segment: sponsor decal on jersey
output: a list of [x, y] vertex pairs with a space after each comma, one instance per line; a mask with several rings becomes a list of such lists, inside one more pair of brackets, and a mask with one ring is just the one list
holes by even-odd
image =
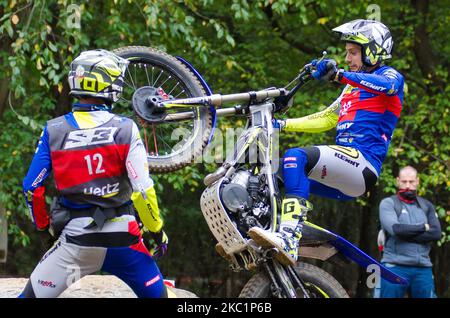
[[297, 168], [297, 164], [295, 163], [287, 163], [289, 164], [284, 164], [284, 168]]
[[387, 93], [388, 95], [392, 95], [392, 94], [396, 93], [395, 87], [393, 83], [391, 87], [391, 88]]
[[352, 143], [354, 139], [355, 138], [349, 137], [351, 138], [343, 137], [345, 138], [340, 138], [337, 140], [341, 143]]
[[387, 89], [384, 87], [373, 84], [364, 80], [363, 79], [360, 83], [360, 84], [370, 88], [377, 91], [383, 91]]
[[343, 104], [341, 108], [340, 113], [339, 115], [342, 116], [347, 115], [352, 105], [351, 101], [350, 101], [343, 103]]
[[297, 161], [297, 158], [295, 157], [285, 157], [284, 160], [284, 162], [291, 161]]
[[398, 74], [395, 70], [391, 69], [389, 69], [384, 72], [381, 74], [387, 77], [396, 80], [394, 79], [398, 79]]
[[110, 143], [114, 141], [114, 134], [118, 127], [103, 127], [101, 128], [97, 128], [71, 131], [68, 135], [63, 149], [69, 149], [88, 146], [93, 145], [105, 144]]
[[128, 169], [128, 170], [133, 178], [133, 179], [137, 179], [138, 176], [131, 162], [132, 161], [127, 161], [126, 165]]
[[45, 174], [46, 174], [47, 170], [46, 168], [43, 168], [39, 174], [33, 182], [32, 185], [32, 187], [36, 187], [43, 179]]
[[146, 282], [145, 281], [145, 285], [144, 283], [145, 287], [148, 287], [155, 283], [161, 279], [160, 275], [158, 275], [156, 276], [150, 280]]
[[337, 130], [343, 130], [348, 129], [355, 123], [351, 122], [345, 122], [347, 123], [342, 123], [337, 126]]
[[83, 193], [87, 195], [92, 195], [96, 196], [109, 197], [116, 195], [119, 191], [119, 182], [112, 184], [108, 184], [104, 186], [100, 187], [93, 187], [85, 188], [83, 189]]

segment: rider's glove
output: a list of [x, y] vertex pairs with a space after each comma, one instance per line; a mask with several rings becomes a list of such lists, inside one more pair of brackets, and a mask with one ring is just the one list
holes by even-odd
[[273, 128], [278, 128], [280, 131], [284, 129], [286, 122], [285, 120], [277, 119], [273, 118], [275, 119], [272, 120]]
[[168, 244], [169, 242], [168, 237], [165, 232], [161, 229], [160, 231], [155, 233], [153, 232], [148, 232], [150, 233], [150, 237], [153, 239], [155, 247], [151, 250], [152, 255], [156, 258], [160, 258], [166, 254], [168, 249]]
[[325, 59], [317, 63], [317, 60], [315, 60], [311, 61], [311, 65], [317, 69], [311, 73], [313, 74], [312, 75], [315, 79], [320, 80], [324, 80], [329, 81], [338, 80], [340, 71], [337, 66], [337, 64], [335, 60], [331, 59]]

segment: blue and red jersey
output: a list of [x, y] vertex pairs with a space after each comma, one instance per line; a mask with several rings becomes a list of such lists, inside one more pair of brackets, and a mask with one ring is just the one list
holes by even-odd
[[399, 118], [402, 109], [404, 81], [403, 76], [393, 68], [388, 66], [381, 66], [371, 73], [343, 72], [341, 83], [348, 84], [340, 97], [340, 110], [337, 128], [336, 143], [338, 145], [356, 148], [362, 152], [367, 160], [374, 166], [378, 173], [380, 172], [382, 163], [386, 156], [393, 132]]
[[49, 121], [45, 127], [41, 136], [33, 159], [27, 174], [23, 181], [23, 189], [32, 220], [38, 229], [44, 230], [50, 222], [46, 208], [43, 183], [52, 171], [54, 173], [55, 185], [64, 205], [71, 208], [80, 209], [98, 206], [106, 208], [120, 206], [129, 202], [133, 190], [146, 189], [153, 185], [146, 164], [146, 152], [139, 135], [139, 131], [135, 123], [128, 119], [110, 113], [106, 111], [70, 113]]

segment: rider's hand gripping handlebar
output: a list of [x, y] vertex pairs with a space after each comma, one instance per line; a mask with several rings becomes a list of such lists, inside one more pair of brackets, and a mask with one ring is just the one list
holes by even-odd
[[[289, 90], [286, 95], [280, 96], [274, 99], [275, 107], [275, 111], [279, 111], [284, 109], [288, 107], [292, 104], [292, 99], [295, 94], [298, 90], [301, 87], [312, 78], [312, 73], [314, 70], [313, 64], [309, 63], [302, 68], [296, 78], [287, 85], [286, 87], [290, 86], [292, 83], [297, 82], [293, 88]], [[327, 54], [327, 52], [323, 50], [322, 57], [317, 61], [319, 62], [323, 60]]]

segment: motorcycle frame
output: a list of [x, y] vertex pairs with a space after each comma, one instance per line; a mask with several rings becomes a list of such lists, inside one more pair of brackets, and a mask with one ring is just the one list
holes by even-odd
[[[197, 97], [160, 102], [158, 107], [165, 107], [169, 108], [190, 106], [195, 107], [208, 107], [213, 114], [213, 123], [215, 127], [217, 117], [244, 114], [250, 109], [252, 126], [239, 137], [240, 141], [250, 132], [257, 136], [262, 129], [268, 130], [267, 143], [262, 148], [260, 142], [258, 145], [270, 160], [272, 160], [273, 142], [273, 134], [274, 130], [271, 123], [274, 104], [271, 100], [281, 97], [288, 101], [307, 80], [304, 68], [292, 83], [298, 81], [294, 88], [288, 91], [284, 88], [272, 88], [260, 91], [225, 95], [213, 94], [198, 72], [194, 72], [205, 88], [206, 85], [208, 96]], [[227, 161], [216, 172], [205, 177], [204, 182], [207, 187], [201, 196], [201, 207], [211, 203], [215, 208], [208, 212], [202, 211], [210, 229], [220, 244], [227, 243], [223, 247], [226, 258], [230, 261], [232, 269], [239, 270], [243, 267], [247, 269], [253, 269], [258, 260], [258, 256], [254, 252], [258, 247], [248, 248], [247, 242], [237, 230], [228, 216], [221, 202], [218, 193], [224, 178], [233, 174], [235, 170]], [[313, 231], [313, 239], [300, 249], [300, 256], [319, 259], [325, 261], [337, 254], [355, 262], [363, 267], [374, 264], [380, 267], [381, 277], [395, 284], [408, 284], [407, 280], [397, 275], [358, 248], [354, 245], [338, 235], [309, 222], [305, 222], [305, 228]], [[269, 188], [272, 205], [272, 215], [271, 230], [275, 229], [278, 223], [277, 219], [279, 206], [275, 194], [277, 185], [273, 177], [267, 178], [271, 184]], [[213, 214], [217, 215], [217, 211], [222, 211], [220, 219], [221, 226], [231, 233], [228, 237], [211, 228], [214, 223], [210, 218]], [[224, 109], [217, 108], [228, 102], [248, 103], [248, 107], [239, 105]], [[192, 112], [185, 112], [176, 114], [176, 120], [182, 120], [192, 118]], [[246, 140], [239, 153], [250, 147], [253, 141]], [[214, 129], [212, 129], [209, 142], [212, 138]], [[262, 123], [258, 127], [255, 123]], [[189, 68], [194, 69], [190, 64]]]

